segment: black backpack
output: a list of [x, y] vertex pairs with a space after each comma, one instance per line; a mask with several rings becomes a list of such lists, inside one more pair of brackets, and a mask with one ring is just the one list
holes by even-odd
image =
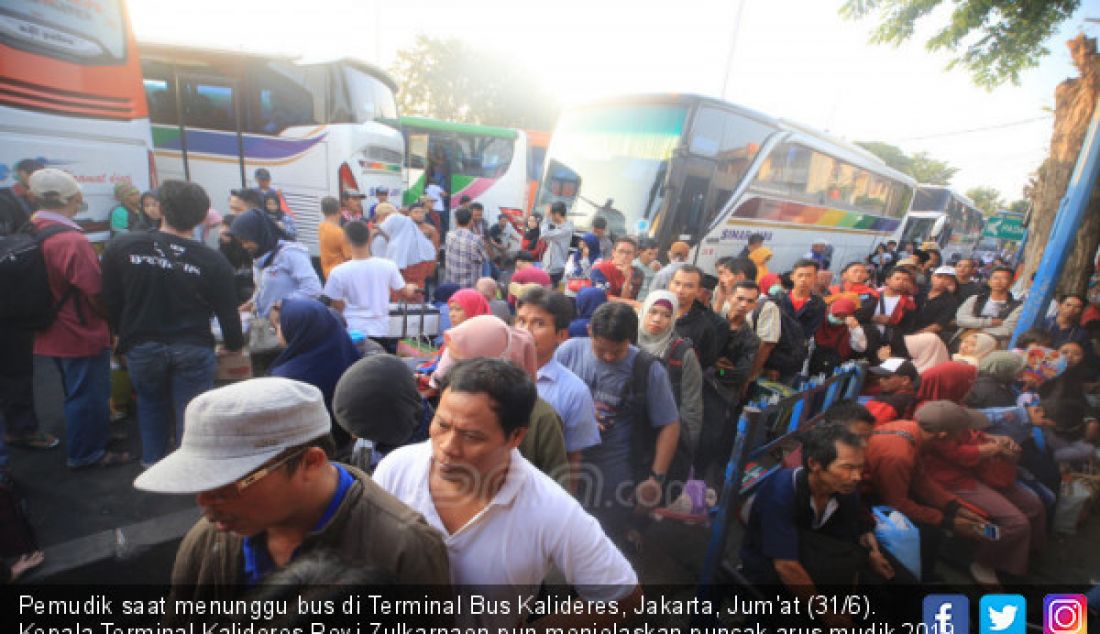
[[0, 296], [6, 299], [0, 303], [0, 327], [28, 330], [42, 330], [51, 325], [63, 305], [77, 290], [71, 285], [56, 302], [50, 289], [46, 265], [42, 250], [42, 244], [51, 237], [60, 233], [77, 230], [71, 227], [59, 224], [52, 224], [39, 230], [32, 223], [26, 223], [16, 233], [0, 238]]
[[[781, 318], [781, 336], [765, 363], [765, 369], [778, 371], [783, 376], [800, 372], [808, 354], [808, 342], [804, 334], [801, 323], [792, 315], [777, 304]], [[753, 332], [759, 336], [759, 318], [766, 303], [773, 300], [762, 298], [752, 313]]]
[[[631, 377], [625, 384], [620, 406], [629, 408], [632, 414], [634, 427], [631, 436], [631, 458], [636, 483], [648, 478], [655, 454], [656, 441], [660, 430], [652, 426], [648, 410], [648, 384], [651, 368], [654, 363], [661, 363], [660, 359], [648, 352], [639, 349], [632, 367]], [[666, 483], [682, 483], [686, 481], [692, 459], [693, 449], [682, 440], [678, 445], [666, 477]], [[667, 369], [678, 408], [680, 395], [677, 389], [683, 365], [683, 356], [691, 347], [690, 339], [676, 338], [670, 358], [673, 363]]]

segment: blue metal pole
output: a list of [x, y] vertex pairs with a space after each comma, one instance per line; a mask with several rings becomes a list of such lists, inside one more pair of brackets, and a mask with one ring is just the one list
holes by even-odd
[[1013, 346], [1020, 335], [1033, 327], [1046, 313], [1069, 252], [1084, 220], [1088, 202], [1100, 169], [1100, 100], [1098, 100], [1072, 176], [1051, 229], [1049, 238], [1011, 342]]

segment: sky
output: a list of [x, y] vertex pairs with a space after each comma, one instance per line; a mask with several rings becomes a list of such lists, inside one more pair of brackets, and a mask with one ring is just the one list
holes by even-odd
[[631, 3], [569, 0], [541, 3], [494, 0], [313, 0], [307, 3], [283, 0], [128, 0], [132, 20], [138, 39], [300, 55], [313, 59], [358, 56], [388, 69], [398, 51], [411, 45], [418, 34], [459, 38], [524, 66], [565, 105], [615, 94], [687, 92], [713, 96], [815, 127], [851, 141], [880, 141], [896, 145], [909, 153], [923, 151], [960, 169], [951, 184], [961, 192], [975, 186], [994, 186], [1008, 202], [1021, 197], [1029, 176], [1046, 157], [1050, 141], [1055, 88], [1062, 80], [1077, 76], [1064, 43], [1079, 33], [1100, 36], [1100, 25], [1086, 22], [1085, 17], [1100, 18], [1100, 0], [1082, 0], [1081, 7], [1046, 44], [1051, 52], [1038, 68], [1023, 73], [1020, 86], [1005, 85], [991, 92], [974, 86], [965, 70], [945, 71], [949, 55], [925, 51], [924, 41], [949, 15], [945, 6], [920, 24], [913, 39], [897, 48], [867, 43], [875, 20], [849, 21], [839, 17], [840, 0], [636, 0]]

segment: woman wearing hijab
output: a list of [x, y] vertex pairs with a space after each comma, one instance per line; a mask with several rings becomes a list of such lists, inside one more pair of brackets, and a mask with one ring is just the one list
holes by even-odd
[[[436, 250], [413, 219], [398, 212], [394, 206], [387, 202], [377, 203], [375, 210], [375, 225], [385, 244], [384, 250], [371, 251], [376, 255], [390, 260], [396, 263], [406, 283], [422, 289], [426, 279], [434, 272], [436, 265]], [[378, 244], [372, 242], [372, 247]]]
[[984, 356], [979, 363], [976, 382], [965, 399], [965, 406], [980, 409], [998, 407], [1015, 407], [1018, 395], [1013, 386], [1026, 364], [1022, 355], [1011, 351], [993, 351]]
[[522, 240], [522, 251], [534, 252], [537, 247], [541, 233], [540, 227], [542, 218], [538, 213], [529, 215], [526, 222], [527, 230], [524, 232]]
[[570, 324], [568, 331], [569, 337], [588, 337], [588, 323], [598, 307], [607, 302], [606, 290], [598, 288], [587, 288], [580, 291], [577, 295], [576, 300], [577, 316]]
[[936, 333], [918, 333], [904, 336], [904, 344], [913, 363], [922, 377], [924, 373], [950, 360], [950, 355], [943, 341]]
[[997, 340], [990, 335], [980, 332], [971, 332], [963, 337], [960, 343], [959, 350], [952, 358], [957, 361], [961, 361], [979, 367], [984, 357], [997, 350], [998, 346]]
[[113, 209], [110, 215], [110, 233], [111, 237], [124, 233], [141, 229], [141, 190], [127, 181], [117, 183], [114, 188], [114, 196], [119, 205]]
[[815, 335], [815, 346], [810, 365], [810, 374], [829, 373], [839, 365], [853, 358], [859, 357], [867, 350], [868, 344], [867, 337], [862, 327], [854, 315], [857, 309], [856, 302], [845, 296], [838, 296], [830, 305], [826, 319], [821, 325]]
[[263, 195], [263, 208], [266, 213], [268, 218], [285, 234], [289, 240], [297, 240], [297, 230], [293, 218], [282, 210], [282, 202], [279, 195], [276, 191], [269, 191]]
[[687, 472], [696, 452], [703, 424], [702, 371], [690, 340], [676, 335], [674, 327], [677, 299], [672, 292], [665, 290], [656, 290], [649, 293], [640, 310], [638, 337], [638, 347], [658, 358], [668, 371], [673, 393], [680, 415], [682, 433], [676, 457], [667, 477], [669, 481], [686, 481]]
[[[461, 360], [477, 358], [492, 358], [508, 360], [526, 371], [533, 381], [537, 380], [537, 360], [534, 339], [527, 331], [514, 328], [492, 315], [482, 315], [468, 319], [445, 333], [445, 351], [432, 379], [433, 388]], [[544, 399], [538, 398], [532, 411], [527, 432], [519, 447], [520, 453], [537, 468], [565, 486], [569, 480], [569, 470], [564, 441], [564, 423], [554, 409]]]
[[590, 276], [592, 267], [601, 257], [600, 239], [594, 234], [589, 232], [582, 235], [579, 248], [570, 255], [565, 267], [567, 281], [565, 295], [574, 297], [578, 291], [591, 285]]
[[332, 399], [332, 409], [336, 422], [356, 440], [349, 463], [369, 473], [387, 453], [398, 447], [426, 440], [434, 411], [418, 390], [416, 381], [402, 360], [389, 354], [377, 354], [357, 361], [339, 379]]
[[230, 235], [236, 238], [253, 259], [253, 274], [255, 289], [252, 299], [240, 307], [242, 312], [255, 311], [258, 316], [266, 318], [272, 305], [277, 301], [292, 298], [319, 298], [324, 291], [311, 262], [309, 251], [300, 243], [287, 240], [285, 235], [262, 210], [253, 209], [236, 217], [230, 229]]
[[484, 295], [474, 289], [467, 288], [458, 290], [448, 299], [448, 314], [451, 328], [459, 325], [470, 318], [491, 314], [490, 306]]
[[[1026, 575], [1029, 551], [1037, 551], [1046, 539], [1046, 510], [1039, 496], [1032, 490], [1015, 479], [1014, 470], [1021, 451], [1020, 445], [1008, 437], [989, 435], [978, 429], [967, 429], [956, 435], [930, 442], [923, 454], [926, 474], [943, 487], [984, 511], [1000, 530], [1000, 540], [982, 541], [969, 571], [980, 584], [988, 586], [999, 584], [997, 570], [1016, 575]], [[917, 411], [935, 401], [949, 401], [961, 404], [976, 380], [977, 368], [962, 362], [948, 361], [921, 375]], [[1009, 468], [1009, 482], [990, 476], [993, 466]]]
[[141, 194], [140, 201], [140, 218], [138, 222], [140, 229], [147, 230], [154, 230], [160, 228], [163, 215], [160, 208], [160, 204], [156, 194], [150, 190]]
[[277, 336], [286, 349], [272, 362], [269, 371], [271, 375], [298, 380], [315, 386], [322, 392], [326, 408], [332, 413], [332, 399], [337, 382], [343, 373], [354, 363], [359, 360], [360, 355], [343, 326], [327, 307], [317, 301], [305, 299], [285, 299], [277, 311], [272, 309], [272, 321], [276, 322]]

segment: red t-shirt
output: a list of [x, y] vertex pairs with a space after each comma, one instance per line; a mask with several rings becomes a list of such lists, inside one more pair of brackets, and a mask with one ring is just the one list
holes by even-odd
[[[82, 232], [71, 231], [58, 234], [46, 240], [42, 246], [51, 292], [56, 302], [71, 287], [78, 289], [62, 306], [56, 318], [48, 328], [37, 332], [35, 338], [34, 353], [46, 356], [71, 358], [95, 356], [110, 346], [107, 321], [94, 312], [87, 298], [101, 294], [102, 279], [99, 262], [95, 252], [87, 238]], [[67, 224], [51, 217], [57, 215], [47, 212], [38, 212], [31, 218], [37, 229], [54, 224]]]
[[806, 303], [809, 299], [809, 297], [802, 299], [797, 299], [792, 293], [789, 297], [792, 305], [796, 312], [801, 310]]

